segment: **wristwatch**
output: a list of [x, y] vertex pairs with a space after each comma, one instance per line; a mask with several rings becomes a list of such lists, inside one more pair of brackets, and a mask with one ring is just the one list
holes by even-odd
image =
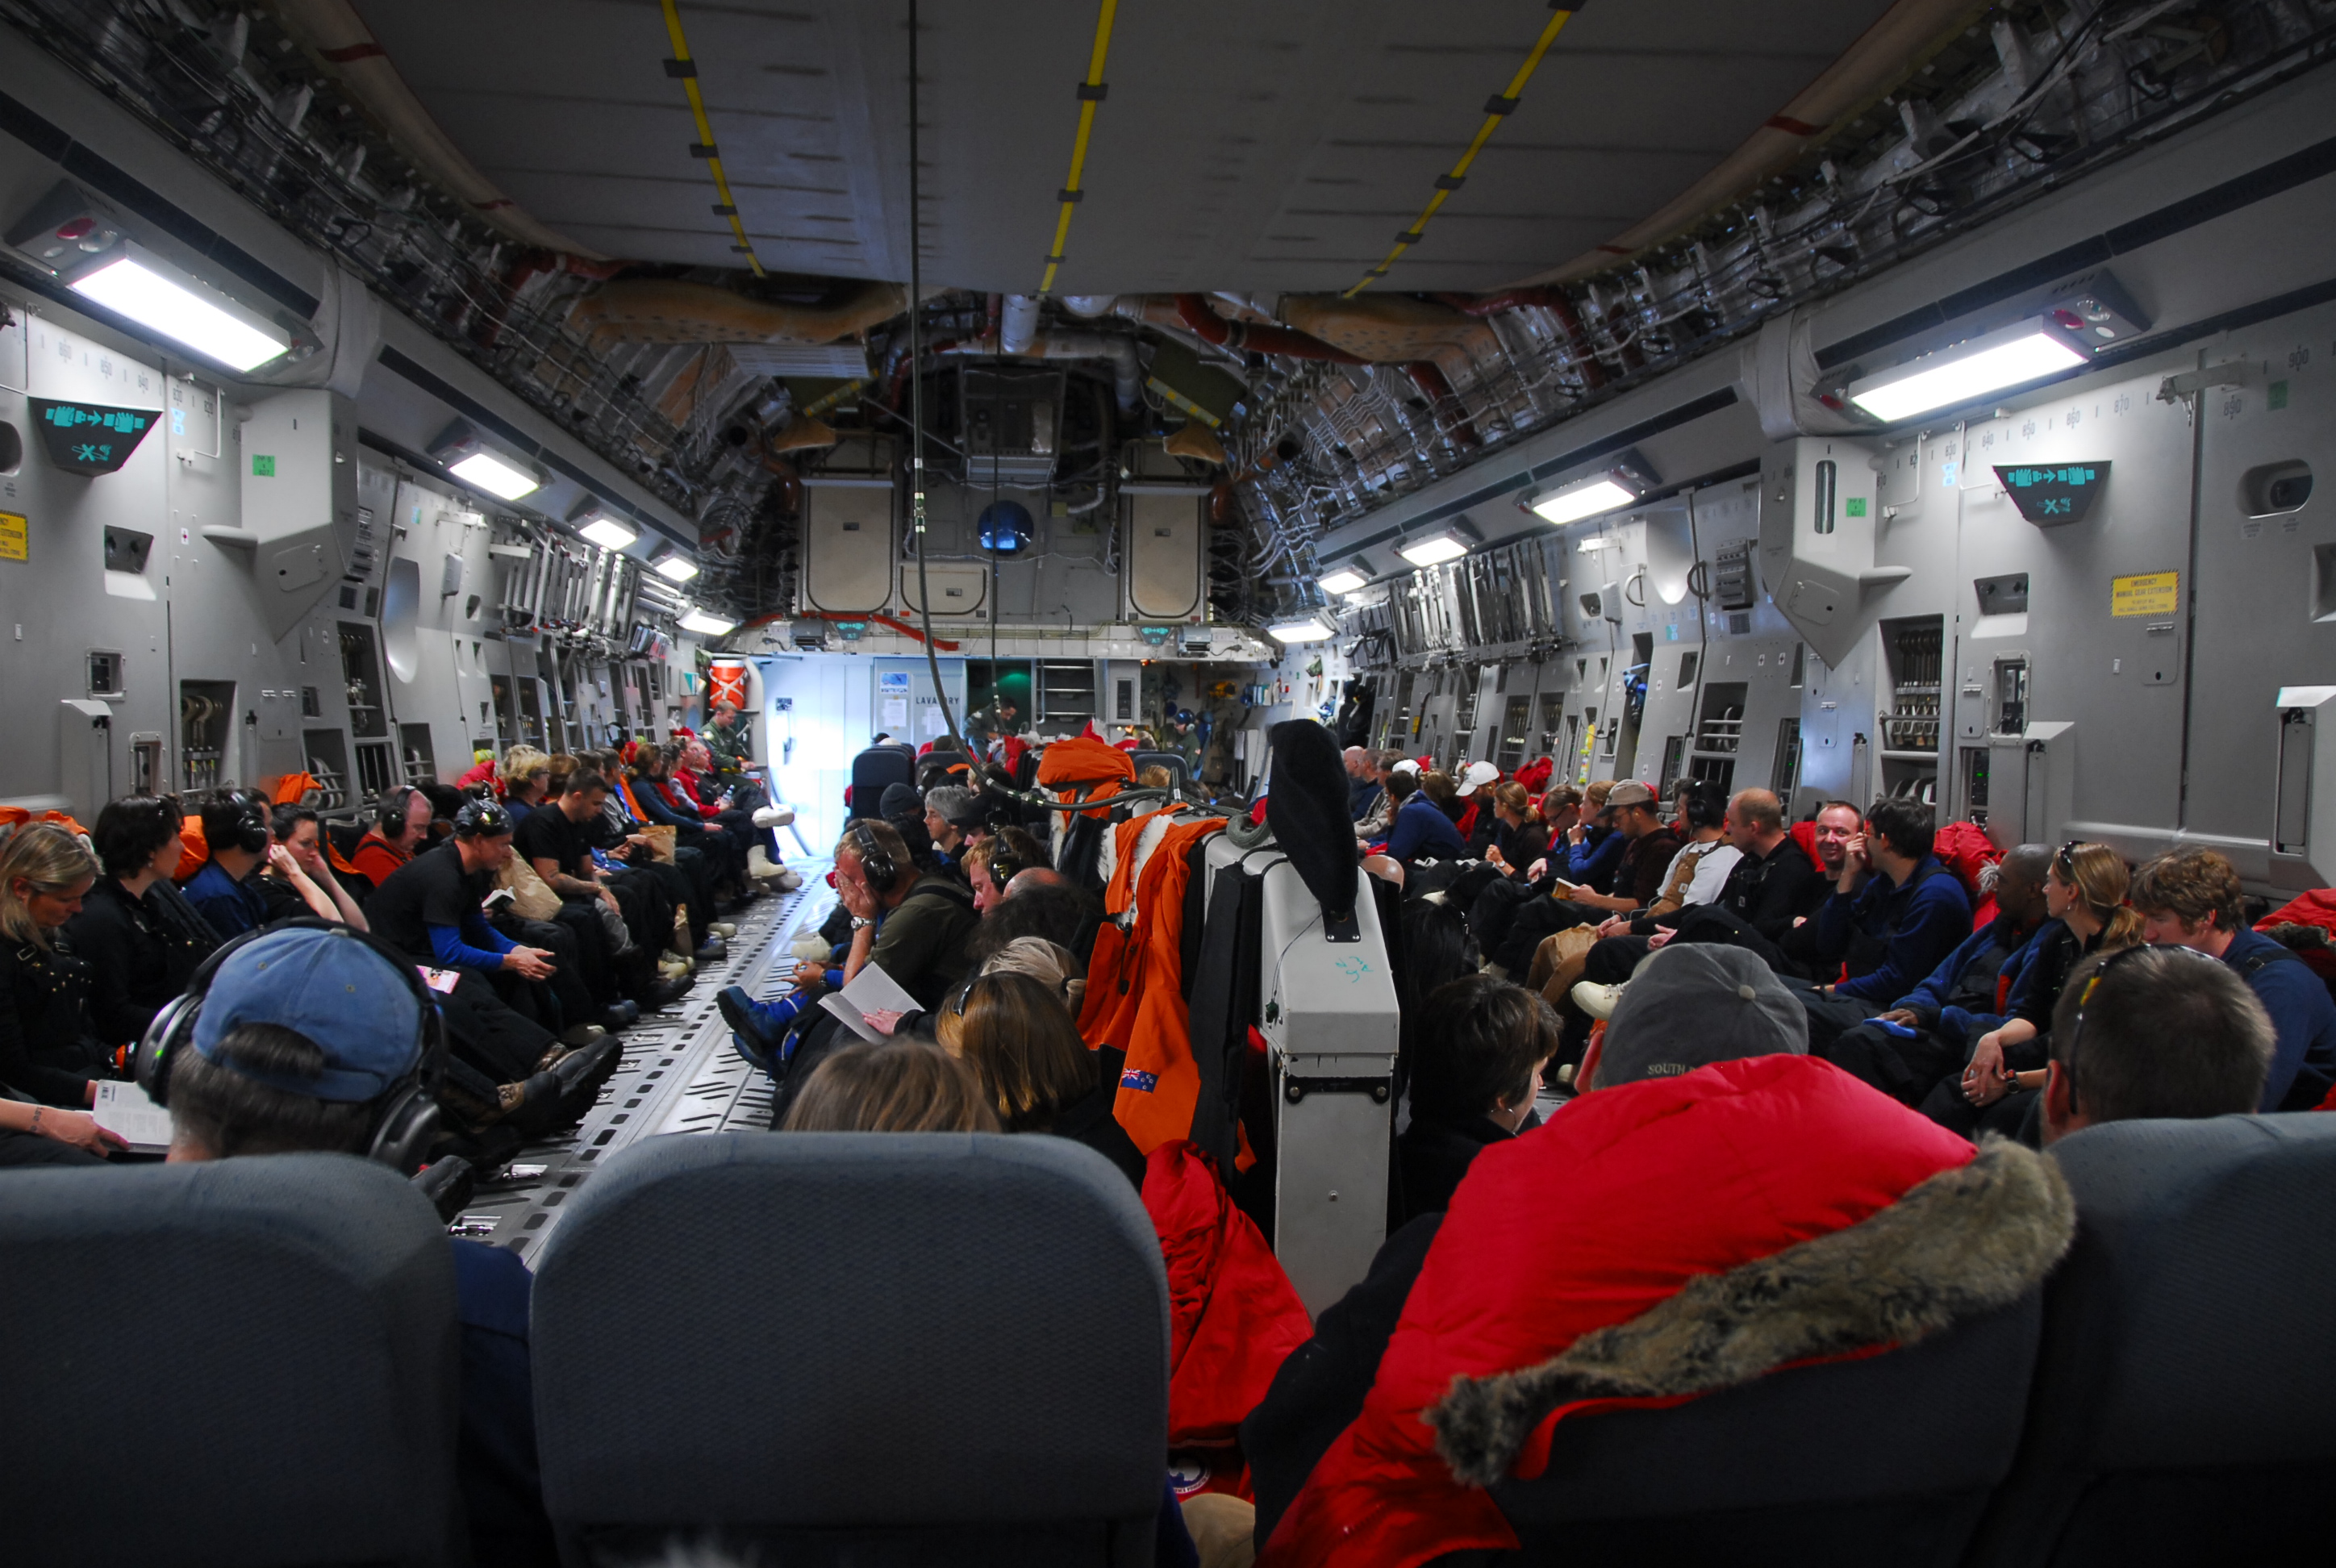
[[852, 920], [851, 927], [855, 931], [867, 928], [874, 924], [872, 917], [865, 917], [854, 916]]

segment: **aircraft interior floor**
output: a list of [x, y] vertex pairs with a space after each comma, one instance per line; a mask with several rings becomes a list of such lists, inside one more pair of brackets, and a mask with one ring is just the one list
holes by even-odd
[[622, 1062], [579, 1125], [522, 1149], [496, 1180], [483, 1181], [452, 1228], [454, 1233], [532, 1256], [555, 1227], [562, 1206], [604, 1157], [640, 1138], [660, 1135], [768, 1129], [771, 1101], [770, 1082], [734, 1050], [714, 998], [734, 983], [765, 999], [782, 992], [792, 960], [786, 950], [799, 930], [823, 922], [835, 896], [825, 881], [826, 861], [790, 862], [804, 881], [801, 891], [760, 899], [739, 914], [728, 958], [699, 967], [696, 985], [679, 1005], [649, 1016], [622, 1035]]

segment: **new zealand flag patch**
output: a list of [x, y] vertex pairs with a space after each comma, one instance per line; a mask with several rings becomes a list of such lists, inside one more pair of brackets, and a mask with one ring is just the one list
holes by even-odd
[[1145, 1094], [1156, 1091], [1157, 1076], [1153, 1073], [1130, 1068], [1124, 1071], [1119, 1082], [1121, 1088], [1130, 1088]]

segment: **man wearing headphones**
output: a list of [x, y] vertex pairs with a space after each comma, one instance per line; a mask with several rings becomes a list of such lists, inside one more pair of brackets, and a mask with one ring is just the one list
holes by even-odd
[[201, 804], [200, 816], [209, 859], [184, 886], [185, 898], [222, 941], [266, 924], [270, 918], [266, 900], [249, 881], [266, 861], [272, 840], [267, 811], [256, 797], [234, 792], [224, 792]]
[[434, 811], [428, 797], [414, 786], [400, 786], [384, 794], [377, 803], [375, 823], [359, 842], [349, 862], [375, 889], [415, 854], [427, 841]]
[[[309, 925], [268, 930], [225, 948], [155, 1023], [140, 1050], [139, 1080], [172, 1118], [171, 1163], [292, 1152], [341, 1153], [368, 1157], [408, 1174], [425, 1158], [439, 1125], [427, 1081], [443, 1060], [436, 1009], [414, 972], [365, 936]], [[530, 1274], [513, 1252], [453, 1238], [463, 1364], [459, 1471], [476, 1562], [550, 1564], [557, 1560], [538, 1482], [527, 1336]]]

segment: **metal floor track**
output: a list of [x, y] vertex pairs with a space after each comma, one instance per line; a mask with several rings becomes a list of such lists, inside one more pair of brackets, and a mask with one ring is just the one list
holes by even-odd
[[836, 896], [825, 883], [826, 862], [793, 865], [804, 880], [800, 891], [761, 899], [736, 915], [738, 929], [725, 959], [699, 966], [696, 987], [678, 1005], [645, 1017], [621, 1035], [623, 1058], [589, 1112], [574, 1129], [521, 1149], [499, 1178], [480, 1183], [476, 1195], [451, 1228], [454, 1233], [531, 1255], [557, 1224], [561, 1206], [589, 1176], [599, 1160], [640, 1138], [659, 1135], [768, 1129], [772, 1092], [770, 1081], [735, 1052], [714, 998], [733, 983], [766, 1000], [784, 990], [793, 961], [786, 950], [799, 930], [822, 923]]

